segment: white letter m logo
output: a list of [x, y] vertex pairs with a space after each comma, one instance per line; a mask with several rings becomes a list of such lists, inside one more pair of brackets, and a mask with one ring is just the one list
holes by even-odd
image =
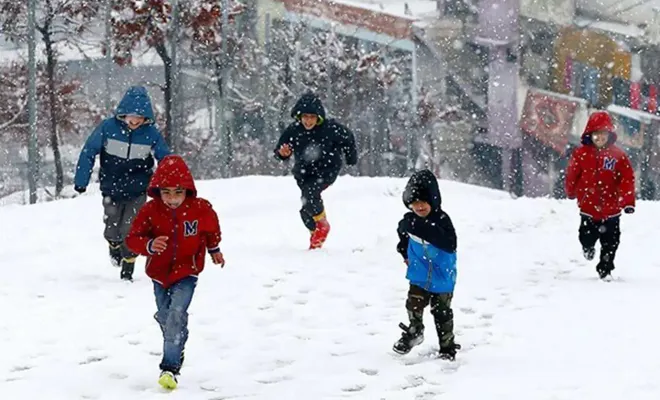
[[614, 170], [616, 162], [616, 160], [617, 159], [613, 158], [606, 157], [604, 160], [603, 169], [608, 170]]
[[191, 222], [187, 221], [184, 221], [184, 237], [192, 236], [197, 235], [198, 229], [198, 220], [195, 220]]

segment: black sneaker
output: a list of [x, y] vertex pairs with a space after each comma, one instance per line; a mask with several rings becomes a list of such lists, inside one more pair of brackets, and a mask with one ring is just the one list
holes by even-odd
[[460, 344], [453, 343], [452, 345], [440, 348], [439, 356], [440, 358], [445, 360], [454, 361], [458, 350], [462, 349]]
[[393, 349], [396, 353], [401, 354], [406, 354], [410, 352], [412, 348], [420, 344], [424, 341], [424, 325], [413, 325], [407, 326], [400, 322], [399, 327], [404, 331], [401, 338], [394, 344]]
[[113, 266], [118, 267], [121, 265], [121, 243], [113, 242], [108, 242], [109, 250], [109, 255]]
[[130, 260], [124, 259], [122, 259], [121, 264], [121, 269], [120, 278], [123, 280], [129, 281], [133, 281], [133, 275], [135, 263], [135, 259]]
[[609, 279], [611, 278], [611, 274], [614, 269], [614, 266], [610, 263], [599, 262], [596, 268], [598, 274], [600, 279]]
[[584, 247], [583, 248], [583, 254], [586, 260], [593, 260], [593, 259], [595, 255], [595, 247], [588, 248]]

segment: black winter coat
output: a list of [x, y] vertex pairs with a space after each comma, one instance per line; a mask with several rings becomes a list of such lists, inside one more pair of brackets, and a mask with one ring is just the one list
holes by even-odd
[[[310, 92], [301, 97], [293, 108], [291, 114], [296, 120], [284, 130], [278, 142], [274, 152], [278, 159], [285, 160], [289, 157], [283, 157], [278, 153], [282, 145], [287, 144], [291, 147], [295, 161], [292, 172], [298, 181], [319, 178], [329, 182], [333, 182], [341, 170], [343, 154], [348, 165], [356, 165], [358, 158], [354, 135], [349, 129], [333, 119], [326, 119], [324, 108], [319, 98]], [[306, 130], [299, 119], [302, 114], [314, 114], [318, 116], [319, 120], [318, 124], [311, 130]]]
[[449, 253], [455, 252], [457, 248], [457, 236], [451, 218], [441, 207], [441, 195], [436, 177], [430, 170], [422, 170], [414, 173], [409, 180], [404, 191], [402, 198], [404, 204], [408, 209], [412, 203], [418, 200], [425, 201], [431, 205], [432, 211], [426, 218], [419, 217], [413, 212], [406, 213], [400, 222], [397, 231], [400, 240], [397, 246], [397, 250], [406, 260], [409, 235], [412, 234]]

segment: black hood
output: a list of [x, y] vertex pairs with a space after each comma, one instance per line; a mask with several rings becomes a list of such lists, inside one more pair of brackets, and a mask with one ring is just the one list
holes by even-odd
[[316, 114], [319, 118], [319, 126], [326, 119], [326, 115], [325, 110], [319, 97], [315, 94], [311, 92], [305, 92], [298, 100], [292, 109], [291, 114], [292, 118], [299, 119], [302, 114]]
[[437, 179], [433, 173], [429, 170], [425, 169], [416, 172], [412, 175], [407, 184], [403, 194], [403, 202], [407, 209], [412, 203], [418, 200], [424, 201], [430, 204], [432, 209], [436, 211], [441, 209], [441, 196]]

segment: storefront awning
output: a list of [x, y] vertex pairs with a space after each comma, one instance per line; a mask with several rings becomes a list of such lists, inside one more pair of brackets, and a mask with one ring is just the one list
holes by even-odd
[[531, 87], [526, 96], [520, 120], [520, 127], [524, 134], [530, 135], [559, 153], [563, 155], [569, 142], [574, 142], [575, 135], [579, 138], [588, 118], [587, 102], [583, 99], [558, 93], [537, 89]]
[[618, 136], [617, 143], [624, 147], [632, 149], [640, 149], [643, 145], [643, 136], [648, 126], [655, 122], [660, 122], [660, 117], [652, 114], [622, 106], [614, 105], [609, 105], [606, 110], [614, 117]]

